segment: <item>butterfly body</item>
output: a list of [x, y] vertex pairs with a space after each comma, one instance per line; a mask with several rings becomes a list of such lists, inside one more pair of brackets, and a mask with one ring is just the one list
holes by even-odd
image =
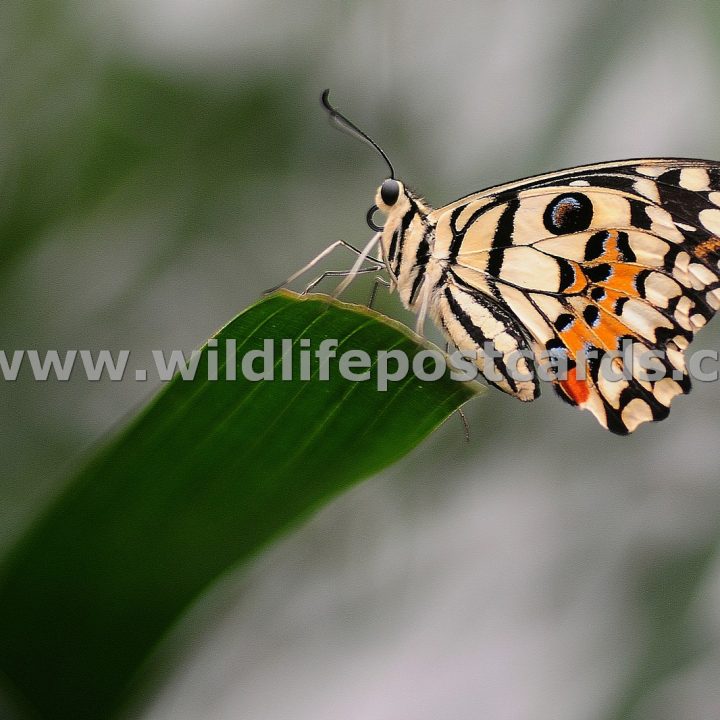
[[[427, 315], [460, 350], [474, 352], [478, 366], [486, 370], [488, 351], [495, 371], [489, 383], [525, 402], [539, 396], [539, 369], [546, 368], [559, 395], [571, 404], [590, 410], [604, 427], [622, 435], [632, 431], [642, 422], [666, 418], [672, 398], [691, 389], [683, 354], [696, 331], [706, 323], [720, 305], [720, 162], [684, 159], [643, 159], [578, 167], [514, 182], [474, 193], [436, 210], [395, 179], [386, 180], [378, 190], [375, 204], [387, 216], [380, 235], [381, 254], [403, 304], [418, 314], [420, 329]], [[632, 353], [657, 351], [660, 375], [651, 380], [634, 367], [629, 376], [611, 381], [600, 370], [604, 357], [619, 371], [625, 362], [615, 357], [625, 340], [632, 343]], [[567, 376], [551, 377], [551, 359], [563, 355], [569, 366]]]

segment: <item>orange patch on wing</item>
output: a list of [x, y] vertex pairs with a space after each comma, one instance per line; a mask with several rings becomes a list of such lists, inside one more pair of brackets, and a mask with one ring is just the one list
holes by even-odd
[[616, 350], [618, 347], [618, 339], [620, 335], [627, 334], [628, 330], [618, 322], [605, 315], [600, 317], [599, 322], [592, 328], [592, 332], [600, 339], [600, 347], [606, 350]]
[[608, 231], [608, 237], [605, 242], [603, 254], [593, 261], [595, 262], [604, 262], [613, 263], [622, 262], [623, 258], [621, 256], [617, 246], [618, 230]]
[[[619, 349], [619, 338], [626, 336], [636, 336], [636, 333], [623, 323], [621, 318], [616, 316], [614, 310], [614, 302], [618, 298], [623, 296], [619, 293], [609, 290], [605, 299], [598, 303], [591, 302], [581, 305], [579, 299], [573, 303], [574, 308], [572, 312], [574, 319], [572, 326], [559, 334], [572, 356], [576, 356], [579, 351], [588, 345], [592, 345], [606, 351], [614, 351]], [[590, 326], [583, 316], [583, 309], [589, 305], [593, 305], [600, 309], [597, 322]]]
[[596, 303], [601, 309], [614, 315], [615, 313], [615, 302], [621, 298], [628, 297], [624, 294], [616, 291], [611, 288], [605, 288], [605, 295], [602, 300]]
[[694, 249], [694, 254], [701, 259], [705, 259], [710, 255], [720, 253], [720, 237], [713, 236], [696, 245]]
[[606, 344], [606, 349], [611, 350], [618, 350], [618, 338], [622, 336], [629, 336], [636, 337], [638, 334], [622, 322], [622, 319], [616, 316], [613, 309], [605, 309], [603, 306], [603, 311], [600, 316], [600, 320], [598, 324], [593, 330]]
[[601, 342], [600, 346], [607, 350], [615, 351], [619, 349], [618, 339], [621, 337], [637, 337], [637, 333], [634, 331], [623, 322], [622, 317], [616, 315], [615, 310], [615, 302], [619, 299], [626, 296], [610, 289], [606, 290], [606, 297], [595, 305], [601, 310], [597, 324], [591, 330], [599, 338]]
[[605, 280], [598, 283], [597, 284], [617, 291], [623, 295], [631, 297], [639, 297], [638, 292], [635, 282], [637, 276], [642, 268], [636, 266], [619, 263], [611, 263], [612, 273], [610, 277]]
[[564, 392], [572, 401], [579, 405], [585, 402], [589, 398], [590, 390], [586, 380], [581, 380], [577, 378], [576, 368], [571, 368], [568, 373], [567, 379], [558, 381]]
[[591, 328], [582, 318], [576, 316], [572, 327], [565, 331], [560, 333], [560, 337], [573, 357], [589, 344], [604, 350], [613, 351], [618, 349], [618, 337], [633, 334], [622, 322], [606, 313], [601, 313], [597, 324]]
[[564, 294], [577, 294], [583, 291], [587, 286], [588, 282], [586, 277], [582, 271], [581, 267], [577, 262], [567, 260], [567, 262], [573, 267], [575, 278], [573, 284], [561, 291]]
[[567, 348], [571, 357], [575, 358], [580, 350], [584, 349], [589, 341], [592, 344], [594, 339], [591, 332], [585, 323], [576, 317], [573, 324], [570, 328], [559, 333], [559, 335], [563, 343]]

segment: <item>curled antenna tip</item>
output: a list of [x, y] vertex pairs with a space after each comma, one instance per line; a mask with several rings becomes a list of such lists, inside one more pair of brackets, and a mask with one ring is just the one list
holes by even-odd
[[331, 104], [329, 100], [330, 89], [326, 88], [321, 95], [321, 103], [330, 115], [332, 119], [337, 119], [339, 114], [339, 113]]
[[391, 178], [395, 178], [395, 171], [388, 157], [380, 146], [346, 117], [330, 104], [329, 98], [330, 88], [325, 88], [321, 95], [321, 103], [328, 112], [332, 121], [334, 121], [340, 128], [364, 141], [376, 150], [384, 160], [388, 166]]

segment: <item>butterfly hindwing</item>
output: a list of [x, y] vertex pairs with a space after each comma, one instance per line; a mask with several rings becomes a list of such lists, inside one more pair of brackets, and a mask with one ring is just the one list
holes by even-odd
[[504, 305], [493, 300], [488, 295], [456, 282], [449, 280], [444, 286], [441, 294], [434, 305], [434, 318], [446, 335], [458, 349], [472, 357], [485, 374], [489, 383], [523, 401], [533, 400], [539, 395], [540, 389], [531, 351], [524, 331]]

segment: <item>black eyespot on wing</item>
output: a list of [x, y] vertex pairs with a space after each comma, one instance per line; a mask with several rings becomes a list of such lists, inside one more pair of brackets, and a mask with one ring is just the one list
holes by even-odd
[[555, 329], [559, 332], [562, 332], [572, 326], [574, 319], [572, 315], [568, 313], [561, 313], [554, 322]]
[[583, 271], [588, 279], [593, 283], [604, 282], [612, 275], [612, 266], [606, 263], [602, 263], [594, 266], [585, 267]]
[[636, 255], [630, 246], [628, 233], [620, 230], [617, 237], [617, 247], [622, 256], [623, 262], [636, 262]]
[[587, 305], [583, 311], [583, 316], [586, 322], [590, 327], [594, 327], [597, 325], [599, 318], [599, 311], [597, 307], [593, 305]]
[[559, 266], [559, 291], [562, 292], [574, 285], [576, 277], [574, 268], [570, 262], [561, 258], [557, 258], [556, 260]]
[[604, 299], [606, 295], [605, 289], [601, 287], [595, 287], [590, 291], [590, 296], [594, 301], [598, 302]]
[[592, 261], [603, 255], [605, 248], [605, 244], [609, 236], [609, 231], [599, 231], [591, 236], [586, 243], [584, 259], [586, 261]]
[[400, 192], [400, 185], [395, 179], [386, 179], [382, 184], [380, 190], [381, 200], [388, 206], [392, 206], [397, 202]]
[[545, 345], [546, 349], [551, 357], [568, 357], [568, 350], [564, 343], [558, 338], [550, 338]]
[[546, 229], [553, 234], [557, 235], [582, 231], [588, 228], [592, 220], [593, 210], [592, 202], [587, 196], [581, 193], [565, 193], [554, 198], [547, 206], [543, 215], [543, 221]]

